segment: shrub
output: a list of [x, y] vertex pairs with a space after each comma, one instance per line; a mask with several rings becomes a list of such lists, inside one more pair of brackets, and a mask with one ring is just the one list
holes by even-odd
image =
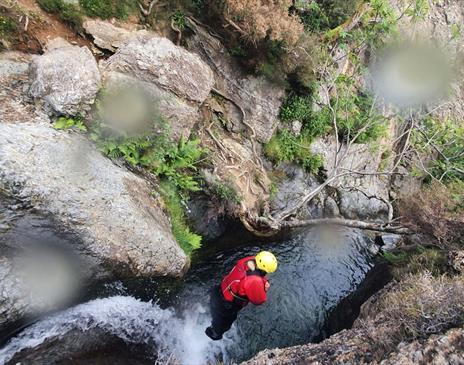
[[366, 329], [366, 340], [372, 344], [374, 358], [378, 360], [383, 358], [401, 342], [427, 338], [432, 334], [442, 333], [453, 327], [458, 327], [464, 325], [464, 302], [461, 295], [464, 291], [464, 277], [449, 277], [445, 276], [433, 277], [430, 273], [424, 272], [416, 275], [409, 275], [375, 303], [370, 313], [377, 313], [374, 319], [361, 319], [358, 326]]
[[56, 14], [59, 18], [59, 19], [68, 24], [76, 30], [81, 30], [82, 26], [82, 15], [79, 8], [75, 5], [70, 3], [65, 2], [62, 0], [38, 0], [39, 6], [44, 10], [52, 14]]
[[176, 27], [181, 31], [182, 31], [185, 29], [186, 23], [186, 19], [185, 15], [182, 11], [178, 10], [177, 10], [171, 15], [171, 19]]
[[308, 97], [302, 97], [297, 95], [291, 94], [287, 98], [284, 102], [281, 107], [279, 116], [281, 120], [285, 122], [289, 122], [297, 120], [303, 122], [309, 119], [311, 115], [312, 105], [311, 99]]
[[[350, 140], [357, 136], [355, 142], [358, 143], [368, 143], [377, 140], [386, 135], [388, 128], [387, 119], [376, 113], [373, 104], [373, 99], [368, 95], [359, 92], [353, 85], [353, 81], [343, 75], [336, 80], [337, 90], [337, 98], [330, 100], [335, 111], [338, 129], [339, 138], [343, 140]], [[315, 119], [319, 119], [327, 123], [332, 123], [333, 114], [329, 107], [325, 106], [319, 112], [315, 114]]]
[[[428, 171], [437, 179], [444, 182], [453, 181], [464, 178], [464, 126], [462, 122], [458, 122], [448, 119], [441, 121], [430, 118], [424, 121], [422, 126], [418, 129], [413, 130], [412, 139], [413, 146], [424, 156], [437, 156], [431, 160], [428, 167]], [[440, 151], [438, 154], [437, 149]]]
[[218, 2], [213, 6], [219, 6], [220, 13], [226, 22], [244, 37], [251, 42], [256, 44], [268, 37], [272, 40], [277, 41], [283, 41], [286, 45], [291, 46], [296, 44], [303, 30], [303, 26], [297, 16], [290, 14], [289, 9], [292, 5], [292, 0], [278, 0], [274, 1], [262, 0], [226, 0], [222, 2]]
[[418, 275], [411, 275], [401, 282], [397, 289], [387, 294], [382, 301], [381, 308], [385, 311], [395, 330], [392, 334], [392, 340], [397, 343], [401, 341], [427, 337], [432, 334], [441, 333], [450, 328], [464, 325], [464, 302], [461, 295], [464, 291], [464, 282], [462, 277], [453, 278], [442, 276], [435, 278], [429, 273], [425, 272]]
[[456, 180], [446, 185], [441, 184], [437, 182], [433, 182], [429, 185], [424, 187], [417, 194], [402, 197], [398, 203], [399, 215], [403, 217], [403, 221], [417, 230], [435, 238], [443, 248], [448, 249], [459, 248], [464, 241], [464, 197], [462, 193], [464, 190], [464, 182], [460, 180]]
[[352, 16], [361, 2], [361, 0], [319, 0], [317, 1], [312, 1], [303, 3], [299, 5], [297, 1], [296, 7], [298, 8], [300, 17], [305, 27], [308, 31], [313, 31], [317, 32], [326, 30], [337, 27]]
[[80, 5], [84, 10], [86, 14], [91, 17], [98, 17], [104, 19], [114, 18], [123, 19], [127, 18], [130, 14], [134, 13], [138, 10], [138, 6], [137, 1], [133, 0], [79, 0]]
[[303, 132], [300, 136], [296, 136], [287, 129], [283, 129], [274, 135], [271, 139], [265, 146], [265, 153], [270, 159], [276, 163], [285, 162], [294, 162], [302, 166], [307, 171], [313, 173], [317, 173], [324, 163], [322, 157], [311, 152], [310, 146], [312, 141], [312, 138]]
[[185, 205], [175, 185], [168, 181], [166, 179], [160, 183], [160, 192], [164, 202], [167, 211], [170, 217], [171, 227], [174, 237], [186, 254], [189, 255], [195, 250], [201, 247], [201, 243], [202, 237], [199, 235], [192, 232], [189, 228], [185, 214]]

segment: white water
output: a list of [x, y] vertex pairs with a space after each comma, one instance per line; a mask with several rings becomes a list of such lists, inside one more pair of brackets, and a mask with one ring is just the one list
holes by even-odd
[[225, 353], [224, 347], [231, 344], [234, 331], [223, 341], [218, 344], [208, 339], [204, 334], [204, 329], [209, 325], [210, 319], [205, 313], [205, 309], [199, 304], [193, 305], [179, 317], [170, 309], [161, 309], [157, 304], [150, 302], [144, 302], [129, 296], [115, 296], [107, 298], [94, 300], [77, 306], [40, 321], [25, 330], [16, 337], [10, 340], [5, 347], [0, 350], [0, 364], [5, 364], [19, 351], [37, 346], [54, 337], [63, 335], [72, 330], [86, 331], [95, 328], [100, 328], [110, 334], [118, 337], [128, 343], [146, 344], [153, 347], [154, 363], [156, 357], [162, 364], [173, 358], [182, 364], [206, 364], [213, 361], [219, 353]]

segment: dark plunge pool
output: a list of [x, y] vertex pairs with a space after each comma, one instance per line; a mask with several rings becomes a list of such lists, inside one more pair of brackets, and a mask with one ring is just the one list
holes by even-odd
[[[214, 253], [201, 253], [184, 280], [180, 281], [149, 279], [107, 283], [93, 290], [88, 301], [58, 313], [42, 318], [11, 338], [0, 351], [0, 363], [45, 364], [148, 364], [163, 363], [200, 364], [220, 362], [229, 363], [248, 359], [262, 349], [287, 346], [309, 342], [319, 338], [329, 313], [339, 302], [357, 288], [373, 265], [375, 246], [372, 239], [357, 230], [336, 228], [320, 228], [302, 232], [285, 241], [227, 249]], [[256, 253], [264, 248], [273, 252], [279, 260], [279, 269], [270, 277], [271, 285], [268, 302], [259, 308], [249, 304], [240, 314], [236, 323], [222, 341], [212, 342], [202, 332], [209, 323], [208, 290], [220, 281], [239, 258]]]

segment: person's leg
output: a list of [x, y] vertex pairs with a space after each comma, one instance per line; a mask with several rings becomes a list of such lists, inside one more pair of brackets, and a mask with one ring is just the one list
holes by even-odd
[[214, 340], [218, 340], [222, 338], [223, 333], [229, 330], [234, 321], [236, 320], [238, 312], [241, 308], [233, 303], [226, 301], [223, 297], [220, 287], [214, 287], [211, 292], [210, 301], [210, 305], [212, 318], [212, 322], [211, 326], [206, 329], [206, 334]]

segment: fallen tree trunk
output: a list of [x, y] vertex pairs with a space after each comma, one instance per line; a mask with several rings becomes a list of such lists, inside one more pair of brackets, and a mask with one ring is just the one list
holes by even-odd
[[319, 219], [301, 220], [297, 220], [283, 221], [278, 223], [279, 228], [294, 228], [311, 226], [320, 225], [337, 225], [367, 230], [390, 233], [401, 234], [413, 234], [414, 231], [406, 227], [396, 227], [387, 225], [383, 223], [369, 222], [339, 218], [323, 218]]

